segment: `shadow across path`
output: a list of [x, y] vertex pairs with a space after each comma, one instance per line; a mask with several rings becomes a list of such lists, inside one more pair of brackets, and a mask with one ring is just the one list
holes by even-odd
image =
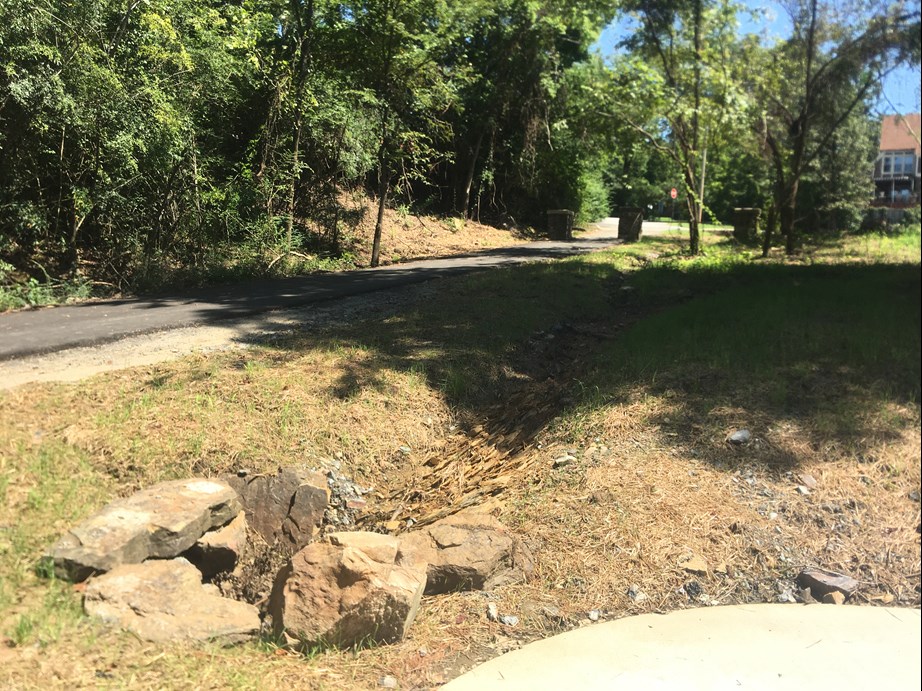
[[607, 224], [573, 242], [544, 241], [445, 258], [424, 260], [377, 268], [282, 279], [252, 281], [142, 299], [101, 301], [0, 315], [0, 361], [108, 342], [128, 336], [233, 319], [433, 280], [477, 270], [533, 261], [552, 260], [603, 249], [616, 244], [617, 225]]

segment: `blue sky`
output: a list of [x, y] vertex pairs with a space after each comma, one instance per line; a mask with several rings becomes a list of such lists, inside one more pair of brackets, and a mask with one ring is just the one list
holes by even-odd
[[[883, 94], [876, 107], [880, 113], [899, 113], [920, 112], [920, 82], [922, 82], [922, 70], [918, 67], [900, 67], [888, 75], [883, 84]], [[755, 17], [746, 14], [740, 16], [742, 32], [762, 34], [768, 43], [782, 37], [791, 30], [789, 19], [776, 2], [757, 2], [750, 0], [747, 4], [755, 12]], [[606, 57], [612, 55], [618, 42], [631, 28], [630, 20], [626, 19], [610, 24], [593, 47]]]

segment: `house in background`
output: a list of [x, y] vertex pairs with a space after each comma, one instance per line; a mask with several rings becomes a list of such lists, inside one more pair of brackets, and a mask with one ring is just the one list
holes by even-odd
[[906, 115], [887, 115], [883, 116], [879, 152], [874, 170], [875, 196], [873, 206], [898, 211], [885, 213], [892, 222], [902, 216], [902, 209], [920, 205], [920, 161], [922, 161], [922, 145], [919, 138], [922, 133], [922, 115], [915, 113]]

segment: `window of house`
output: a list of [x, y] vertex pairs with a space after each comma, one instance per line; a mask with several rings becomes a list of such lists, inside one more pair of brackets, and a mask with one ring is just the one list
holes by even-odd
[[885, 175], [912, 175], [916, 166], [916, 157], [911, 153], [904, 153], [889, 153], [884, 155], [882, 163], [882, 173]]

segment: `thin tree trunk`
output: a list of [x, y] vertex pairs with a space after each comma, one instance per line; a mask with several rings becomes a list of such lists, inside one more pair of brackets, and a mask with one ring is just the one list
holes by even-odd
[[[772, 202], [768, 210], [762, 249], [762, 257], [765, 258], [769, 255], [771, 248], [775, 227], [777, 223], [777, 205]], [[776, 194], [775, 197], [780, 196]]]
[[797, 251], [799, 244], [795, 226], [796, 216], [796, 200], [798, 188], [798, 181], [795, 177], [788, 186], [784, 193], [784, 198], [779, 209], [779, 213], [782, 233], [785, 237], [785, 248], [786, 254], [791, 255]]
[[686, 203], [689, 213], [689, 253], [696, 256], [700, 250], [700, 206], [695, 198], [695, 182], [693, 172], [689, 164], [685, 171], [685, 181], [688, 192], [686, 196]]
[[374, 233], [371, 261], [371, 266], [376, 268], [379, 264], [381, 238], [382, 236], [384, 216], [387, 196], [389, 189], [390, 173], [382, 168], [379, 186], [379, 194], [377, 218]]
[[[293, 223], [295, 212], [297, 184], [300, 176], [299, 151], [302, 127], [301, 122], [301, 116], [299, 111], [296, 117], [293, 147], [291, 180], [289, 189], [288, 212], [286, 226], [286, 243], [288, 251], [292, 249], [293, 233]], [[300, 102], [298, 106], [300, 110]]]
[[463, 191], [461, 209], [461, 216], [464, 220], [468, 220], [469, 211], [470, 195], [478, 158], [485, 132], [481, 130], [477, 139], [465, 179], [465, 185]]

